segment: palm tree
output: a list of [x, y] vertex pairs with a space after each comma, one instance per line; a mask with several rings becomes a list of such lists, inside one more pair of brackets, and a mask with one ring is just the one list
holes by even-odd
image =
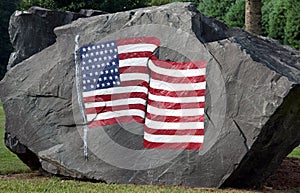
[[262, 15], [261, 12], [262, 4], [262, 0], [246, 0], [245, 3], [246, 3], [245, 16], [245, 21], [246, 31], [260, 35], [262, 30], [261, 31], [262, 25], [261, 19]]

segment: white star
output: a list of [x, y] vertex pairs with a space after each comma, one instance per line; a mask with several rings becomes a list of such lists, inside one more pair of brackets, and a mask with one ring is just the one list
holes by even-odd
[[110, 86], [110, 82], [107, 82], [107, 86]]
[[104, 72], [107, 74], [110, 72], [107, 70]]
[[101, 84], [103, 88], [105, 85], [104, 83]]
[[104, 48], [106, 46], [103, 44], [101, 44], [101, 47]]
[[109, 71], [112, 73], [115, 71], [112, 69]]
[[113, 61], [112, 64], [115, 65], [117, 64]]
[[89, 70], [89, 66], [86, 66], [86, 70]]
[[117, 76], [115, 76], [116, 81], [118, 79], [120, 78]]
[[86, 48], [89, 50], [91, 50], [91, 47]]
[[84, 66], [85, 64], [87, 63], [83, 61], [84, 62], [82, 62]]
[[99, 86], [101, 85], [97, 84], [97, 88], [101, 87]]
[[94, 53], [89, 54], [92, 56], [94, 56]]
[[108, 66], [111, 64], [108, 62], [105, 64]]
[[113, 81], [113, 85], [117, 84], [115, 83], [117, 82]]
[[92, 49], [96, 49], [96, 47], [94, 46], [92, 46]]
[[83, 86], [83, 89], [86, 90], [86, 86]]
[[84, 79], [86, 76], [86, 74], [83, 74]]
[[103, 53], [102, 49], [100, 52], [101, 56]]
[[94, 85], [89, 86], [92, 88], [94, 88]]
[[115, 48], [114, 51], [117, 52], [117, 48]]
[[115, 68], [115, 72], [118, 72], [118, 70], [119, 69]]
[[92, 60], [90, 59], [87, 61], [90, 63], [92, 63]]
[[90, 76], [93, 76], [93, 73], [90, 73]]
[[103, 68], [105, 65], [104, 63], [101, 64]]
[[97, 50], [96, 55], [99, 55], [99, 52]]
[[87, 83], [90, 83], [90, 80], [87, 80]]
[[92, 65], [93, 70], [95, 67], [95, 65]]
[[83, 68], [82, 66], [82, 70], [85, 70], [84, 66]]
[[110, 49], [110, 53], [113, 53], [113, 51], [114, 50]]
[[108, 51], [107, 50], [104, 51], [107, 55]]
[[106, 75], [103, 79], [104, 79], [105, 82], [107, 79]]
[[111, 76], [109, 76], [109, 79], [112, 80], [114, 78]]
[[98, 50], [100, 47], [98, 44], [97, 46]]
[[95, 82], [98, 80], [94, 79], [92, 80]]
[[95, 73], [96, 77], [98, 74], [97, 70]]
[[100, 60], [98, 61], [102, 61], [102, 58], [101, 57], [97, 58]]
[[120, 83], [121, 82], [117, 81], [117, 84], [120, 85]]
[[99, 64], [97, 64], [97, 67], [100, 68], [102, 66]]
[[114, 58], [117, 58], [117, 55], [114, 55]]
[[102, 80], [102, 78], [97, 79], [101, 82]]
[[105, 45], [108, 47], [110, 47], [110, 44]]
[[103, 76], [104, 72], [103, 71], [100, 72]]
[[111, 44], [113, 47], [115, 45], [113, 41]]
[[86, 48], [83, 48], [84, 53], [86, 50]]
[[89, 54], [87, 53], [86, 52], [85, 57], [89, 57]]
[[86, 80], [83, 80], [83, 84], [86, 84]]
[[110, 56], [108, 56], [109, 60], [111, 60], [113, 58]]
[[82, 55], [82, 58], [85, 58], [85, 55]]
[[107, 57], [105, 55], [104, 60], [107, 60]]

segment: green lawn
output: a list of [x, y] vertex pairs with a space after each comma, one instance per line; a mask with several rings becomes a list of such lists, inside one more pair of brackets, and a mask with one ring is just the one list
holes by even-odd
[[[221, 190], [219, 189], [197, 189], [178, 187], [150, 186], [124, 185], [109, 184], [97, 183], [86, 182], [71, 180], [62, 180], [56, 177], [48, 178], [43, 177], [37, 178], [26, 177], [26, 173], [22, 178], [15, 177], [11, 178], [2, 178], [1, 180], [1, 175], [7, 174], [20, 173], [25, 173], [30, 172], [29, 168], [20, 161], [15, 154], [11, 153], [4, 145], [4, 126], [5, 118], [3, 110], [2, 104], [0, 103], [0, 172], [0, 192], [14, 193], [17, 192], [48, 192], [59, 193], [72, 192], [76, 193], [87, 192], [91, 193], [102, 192], [114, 192], [118, 193], [129, 192], [135, 193], [136, 192], [170, 193], [191, 192], [220, 192], [224, 193], [227, 192], [231, 193], [248, 192], [254, 193], [255, 191], [238, 190], [230, 189]], [[300, 158], [300, 147], [298, 147], [288, 156]]]
[[7, 149], [4, 144], [4, 133], [5, 117], [3, 109], [2, 103], [0, 103], [0, 174], [18, 173], [23, 172], [28, 172], [30, 171], [28, 167], [21, 161], [20, 161], [18, 157]]

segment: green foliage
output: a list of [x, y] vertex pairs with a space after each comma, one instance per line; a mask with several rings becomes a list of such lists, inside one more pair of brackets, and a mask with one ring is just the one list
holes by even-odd
[[[4, 144], [4, 131], [5, 117], [2, 104], [0, 101], [0, 140], [1, 138], [0, 145], [0, 166], [1, 164], [0, 171], [0, 175], [3, 174], [15, 173], [20, 172], [26, 172], [30, 171], [28, 167], [22, 162], [20, 161], [18, 157], [7, 149]], [[1, 187], [0, 189], [1, 191]]]
[[220, 20], [225, 21], [226, 14], [233, 5], [233, 3], [234, 5], [236, 0], [204, 0], [200, 1], [198, 8], [200, 12], [206, 15], [214, 17]]
[[234, 4], [229, 8], [227, 13], [226, 14], [224, 19], [225, 23], [231, 27], [239, 27], [243, 28], [244, 27], [245, 15], [245, 0], [236, 0]]
[[291, 0], [289, 5], [288, 6], [288, 10], [286, 14], [286, 21], [284, 31], [284, 43], [293, 47], [300, 50], [300, 1], [298, 0]]

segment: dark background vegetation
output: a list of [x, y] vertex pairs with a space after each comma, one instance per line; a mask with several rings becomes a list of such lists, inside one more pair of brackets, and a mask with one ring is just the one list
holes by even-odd
[[[8, 29], [10, 15], [17, 9], [22, 10], [26, 10], [32, 6], [39, 6], [50, 9], [57, 10], [63, 10], [78, 11], [81, 9], [97, 9], [111, 13], [120, 11], [149, 6], [166, 4], [172, 2], [179, 1], [183, 2], [189, 0], [0, 0], [0, 77], [0, 81], [3, 78], [6, 71], [6, 67], [10, 54], [13, 50], [9, 40]], [[292, 46], [296, 49], [300, 49], [300, 0], [263, 0], [262, 15], [262, 31], [264, 36], [268, 36], [277, 40], [284, 44]], [[239, 27], [244, 28], [245, 12], [245, 0], [191, 0], [203, 14], [215, 17], [220, 20], [221, 20], [231, 27]]]

